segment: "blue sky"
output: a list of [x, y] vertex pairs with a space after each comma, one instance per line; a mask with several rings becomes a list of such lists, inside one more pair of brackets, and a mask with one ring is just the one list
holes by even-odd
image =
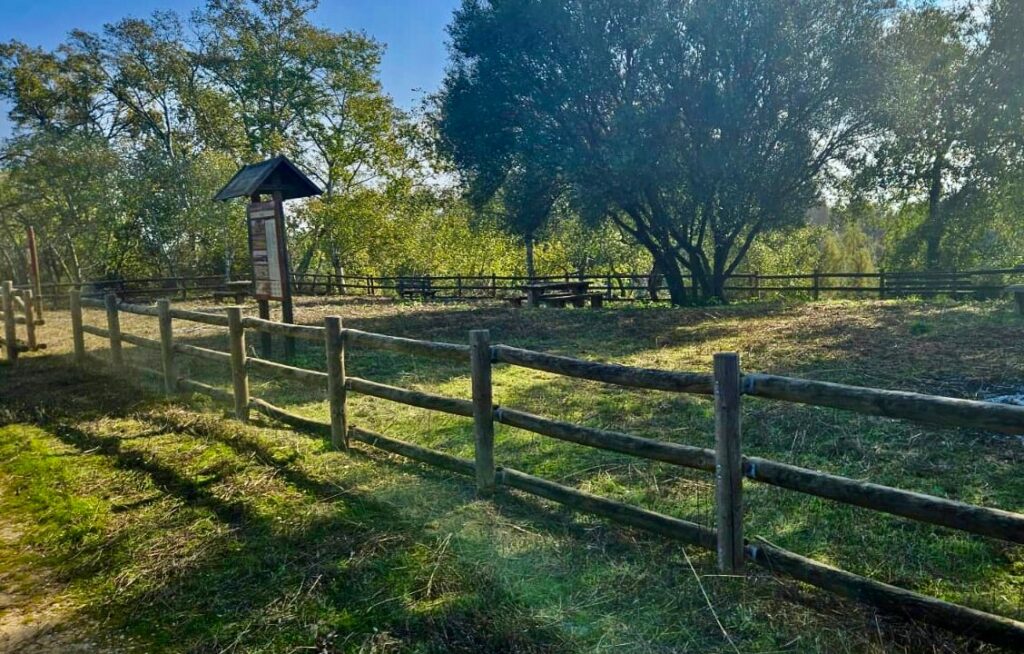
[[[314, 18], [315, 23], [339, 30], [348, 29], [362, 30], [387, 46], [381, 69], [381, 78], [385, 89], [401, 107], [409, 108], [416, 104], [422, 93], [435, 90], [441, 81], [447, 57], [445, 28], [459, 0], [322, 0]], [[0, 41], [17, 39], [31, 45], [54, 48], [74, 27], [97, 32], [105, 24], [126, 16], [146, 17], [155, 10], [172, 9], [186, 17], [202, 0], [45, 0], [0, 0]], [[9, 134], [8, 107], [0, 104], [0, 138]]]

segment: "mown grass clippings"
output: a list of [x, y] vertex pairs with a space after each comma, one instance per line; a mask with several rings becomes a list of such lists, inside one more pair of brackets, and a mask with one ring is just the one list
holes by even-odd
[[[136, 651], [289, 651], [302, 646], [328, 651], [734, 651], [719, 629], [679, 546], [509, 491], [492, 503], [478, 500], [469, 481], [360, 447], [349, 457], [257, 418], [249, 427], [230, 420], [223, 408], [198, 396], [170, 403], [140, 394], [137, 384], [67, 368], [61, 316], [54, 315], [44, 333], [56, 358], [26, 357], [19, 372], [0, 366], [3, 403], [0, 473], [4, 488], [22, 488], [9, 513], [35, 525], [19, 538], [34, 554], [5, 553], [22, 564], [55, 570], [75, 608], [66, 620], [93, 625], [89, 634], [125, 636]], [[298, 311], [303, 323], [337, 312], [356, 329], [460, 343], [471, 328], [490, 328], [494, 342], [647, 367], [707, 371], [715, 350], [739, 350], [745, 369], [975, 398], [1014, 387], [1024, 378], [1024, 328], [1005, 303], [950, 304], [834, 301], [812, 305], [748, 304], [703, 310], [620, 308], [598, 311], [515, 310], [481, 306], [305, 301]], [[745, 400], [744, 449], [752, 455], [1021, 512], [1024, 487], [1015, 472], [1024, 455], [1018, 439], [962, 430], [945, 430], [809, 407]], [[747, 533], [862, 574], [995, 612], [1021, 618], [1021, 548], [754, 484], [746, 484]], [[850, 652], [989, 651], [946, 633], [886, 618], [808, 588], [763, 576], [739, 579], [716, 576], [712, 554], [687, 550], [715, 611], [740, 651]], [[624, 390], [501, 366], [495, 368], [495, 401], [545, 416], [703, 447], [713, 444], [711, 404], [703, 398]], [[710, 475], [574, 446], [499, 426], [496, 436], [498, 463], [709, 525], [714, 511]], [[352, 395], [353, 424], [462, 456], [472, 456], [471, 421]], [[468, 368], [456, 364], [355, 350], [349, 352], [349, 374], [455, 397], [468, 397]], [[253, 375], [252, 394], [321, 421], [327, 417], [324, 391]], [[225, 350], [224, 330], [174, 321], [180, 337], [193, 344]], [[181, 367], [204, 382], [229, 388], [228, 370], [197, 359]], [[300, 365], [323, 370], [323, 348], [299, 342]], [[152, 337], [156, 320], [123, 315], [124, 330]], [[146, 353], [127, 347], [126, 353], [156, 367]], [[36, 491], [21, 485], [25, 473], [38, 480]], [[909, 333], [918, 321], [931, 327], [922, 334]]]

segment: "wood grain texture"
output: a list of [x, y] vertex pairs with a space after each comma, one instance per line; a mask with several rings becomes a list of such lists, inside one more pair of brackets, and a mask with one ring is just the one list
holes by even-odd
[[743, 377], [744, 394], [763, 398], [842, 409], [864, 414], [903, 419], [945, 426], [958, 426], [1012, 434], [1024, 434], [1024, 407], [890, 390], [886, 390], [761, 374], [748, 374]]

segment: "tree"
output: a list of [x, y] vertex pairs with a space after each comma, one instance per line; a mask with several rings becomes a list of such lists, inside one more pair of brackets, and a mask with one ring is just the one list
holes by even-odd
[[898, 245], [902, 266], [919, 264], [930, 270], [947, 269], [967, 263], [961, 256], [966, 244], [952, 241], [975, 229], [966, 223], [985, 218], [976, 210], [988, 202], [987, 197], [1015, 167], [1019, 169], [1021, 153], [1021, 129], [1024, 123], [1020, 100], [1023, 90], [1020, 70], [1024, 65], [1012, 40], [1024, 34], [1020, 4], [1000, 0], [990, 3], [982, 20], [972, 6], [954, 7], [927, 6], [901, 13], [886, 38], [886, 50], [889, 54], [887, 90], [881, 97], [877, 117], [884, 136], [873, 154], [873, 163], [860, 172], [859, 186], [889, 202], [923, 203], [923, 212], [908, 212], [904, 216], [920, 216], [915, 227], [905, 232], [906, 240]]
[[341, 243], [349, 229], [344, 220], [362, 224], [368, 215], [383, 216], [395, 195], [410, 187], [408, 178], [421, 171], [411, 156], [407, 119], [383, 92], [378, 79], [382, 46], [364, 34], [350, 31], [336, 32], [314, 25], [309, 17], [319, 4], [314, 0], [210, 0], [205, 9], [195, 15], [200, 41], [199, 59], [210, 82], [230, 97], [235, 119], [243, 128], [246, 146], [239, 154], [242, 159], [261, 158], [284, 153], [298, 163], [323, 187], [325, 194], [304, 215], [306, 222], [297, 226], [305, 230], [295, 242], [302, 243], [304, 252], [297, 260], [296, 272], [303, 273], [320, 257], [325, 255], [336, 274], [340, 273], [349, 243]]
[[450, 156], [477, 203], [522, 180], [541, 179], [590, 221], [610, 220], [647, 250], [666, 279], [673, 303], [725, 298], [725, 283], [761, 233], [802, 223], [805, 210], [816, 202], [819, 185], [832, 163], [854, 155], [860, 138], [867, 133], [884, 3], [860, 0], [816, 0], [748, 2], [743, 0], [643, 0], [532, 0], [465, 0], [451, 27], [453, 62], [436, 106], [441, 149]]

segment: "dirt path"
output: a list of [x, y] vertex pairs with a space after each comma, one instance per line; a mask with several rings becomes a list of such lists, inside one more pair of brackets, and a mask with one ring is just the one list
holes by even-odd
[[[80, 617], [74, 617], [75, 607], [67, 596], [67, 589], [42, 566], [34, 565], [18, 554], [22, 544], [23, 526], [10, 521], [10, 516], [0, 515], [0, 619], [0, 653], [63, 652], [97, 652], [101, 650], [83, 634], [84, 629], [72, 623]], [[9, 492], [8, 487], [0, 477], [0, 492]]]

